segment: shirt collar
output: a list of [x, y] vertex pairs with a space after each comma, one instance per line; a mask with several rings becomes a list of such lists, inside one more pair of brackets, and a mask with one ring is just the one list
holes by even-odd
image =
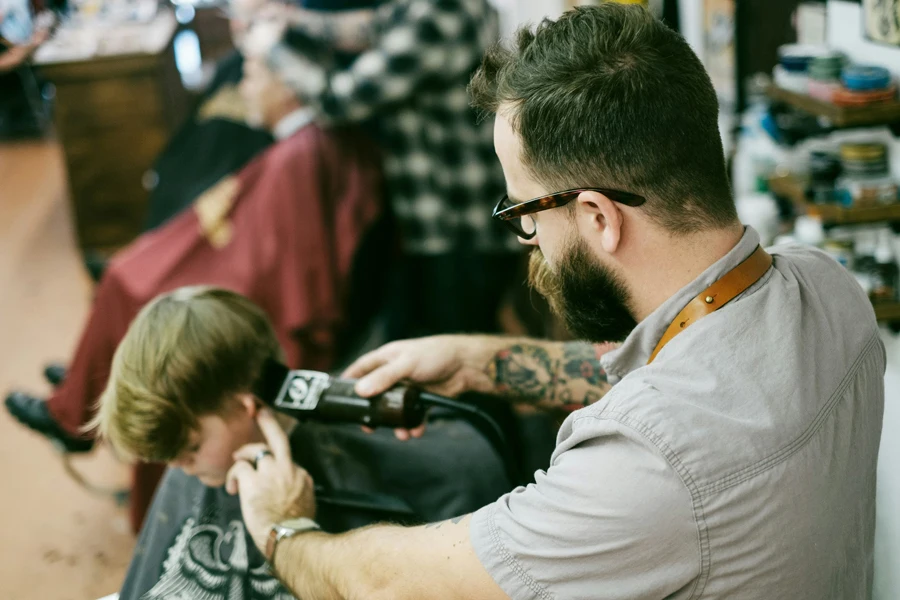
[[278, 140], [283, 140], [291, 136], [298, 131], [313, 122], [315, 115], [314, 109], [310, 108], [298, 108], [279, 120], [273, 128], [273, 136]]
[[755, 251], [760, 241], [758, 233], [752, 227], [745, 227], [743, 236], [734, 248], [722, 258], [707, 269], [697, 278], [667, 300], [636, 327], [619, 348], [602, 356], [600, 360], [610, 379], [610, 383], [614, 384], [631, 372], [645, 365], [657, 344], [670, 324], [689, 301], [741, 263]]

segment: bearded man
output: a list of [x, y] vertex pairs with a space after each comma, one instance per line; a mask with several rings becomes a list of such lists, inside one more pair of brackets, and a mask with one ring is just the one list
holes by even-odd
[[309, 476], [291, 462], [283, 432], [263, 422], [272, 457], [250, 464], [263, 447], [245, 446], [229, 476], [229, 490], [238, 490], [247, 527], [284, 582], [301, 598], [656, 599], [867, 598], [872, 590], [876, 465], [883, 409], [885, 356], [871, 305], [848, 271], [816, 249], [801, 247], [760, 248], [758, 233], [740, 224], [731, 195], [717, 124], [717, 99], [707, 74], [684, 40], [639, 7], [607, 3], [577, 10], [519, 34], [516, 49], [490, 51], [470, 87], [475, 104], [495, 113], [495, 148], [503, 167], [508, 193], [493, 211], [524, 243], [535, 246], [535, 283], [551, 297], [575, 334], [588, 341], [624, 340], [620, 347], [596, 359], [589, 343], [560, 344], [489, 337], [439, 337], [392, 343], [361, 358], [347, 372], [363, 395], [376, 394], [404, 380], [450, 396], [468, 390], [530, 398], [538, 405], [581, 405], [562, 426], [549, 469], [532, 483], [471, 514], [419, 529], [384, 525], [337, 536], [317, 532]]

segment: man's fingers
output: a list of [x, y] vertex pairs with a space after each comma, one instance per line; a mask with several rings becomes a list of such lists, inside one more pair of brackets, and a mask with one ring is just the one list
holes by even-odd
[[268, 408], [261, 408], [257, 415], [257, 422], [277, 463], [284, 466], [288, 466], [293, 463], [288, 438], [281, 426], [275, 418], [274, 414]]
[[359, 380], [355, 387], [356, 392], [364, 397], [369, 397], [377, 395], [386, 391], [409, 376], [413, 366], [407, 360], [401, 359], [396, 360], [389, 362], [378, 368]]
[[389, 361], [389, 353], [385, 347], [382, 347], [365, 354], [352, 363], [342, 374], [342, 378], [355, 379], [363, 377], [384, 364]]
[[257, 474], [250, 464], [242, 460], [235, 463], [228, 472], [226, 478], [226, 490], [229, 494], [234, 495], [238, 493], [242, 483], [248, 481]]
[[413, 438], [421, 438], [424, 434], [427, 425], [423, 424], [413, 429], [406, 429], [400, 428], [394, 429], [394, 434], [397, 439], [401, 441], [407, 441]]

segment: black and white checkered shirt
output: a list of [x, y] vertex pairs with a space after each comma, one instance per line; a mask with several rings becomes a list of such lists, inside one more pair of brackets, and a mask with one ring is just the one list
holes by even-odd
[[393, 0], [376, 11], [374, 45], [345, 70], [329, 69], [296, 47], [283, 42], [274, 47], [268, 57], [269, 64], [306, 104], [315, 108], [325, 123], [359, 123], [374, 119], [380, 131], [389, 199], [401, 225], [406, 252], [417, 254], [439, 254], [461, 250], [492, 252], [513, 250], [518, 246], [514, 237], [491, 221], [489, 212], [506, 187], [493, 147], [491, 119], [478, 122], [477, 114], [469, 105], [466, 86], [486, 47], [498, 39], [498, 19], [486, 0]]

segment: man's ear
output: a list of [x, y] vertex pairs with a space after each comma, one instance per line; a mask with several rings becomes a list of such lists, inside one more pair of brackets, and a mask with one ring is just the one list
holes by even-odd
[[600, 192], [587, 191], [580, 193], [576, 201], [582, 215], [577, 218], [588, 218], [588, 228], [600, 234], [600, 239], [603, 250], [608, 253], [613, 254], [620, 243], [623, 216], [619, 205]]

